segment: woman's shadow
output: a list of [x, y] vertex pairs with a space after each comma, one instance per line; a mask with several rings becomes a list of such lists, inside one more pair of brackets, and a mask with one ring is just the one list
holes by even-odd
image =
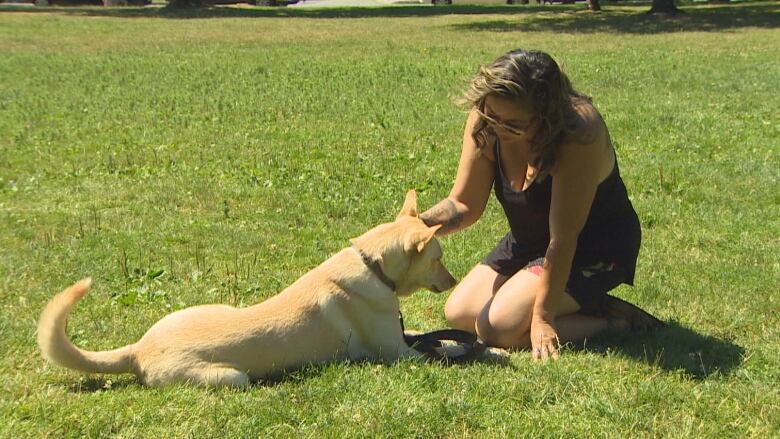
[[715, 374], [727, 375], [743, 362], [744, 348], [730, 341], [699, 333], [674, 321], [669, 321], [664, 327], [650, 331], [602, 334], [587, 341], [572, 346], [576, 350], [605, 353], [617, 353], [661, 368], [667, 371], [681, 371], [689, 377], [698, 380], [703, 380]]

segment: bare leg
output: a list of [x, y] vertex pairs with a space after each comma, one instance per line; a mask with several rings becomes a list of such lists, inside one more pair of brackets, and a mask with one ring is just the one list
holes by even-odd
[[598, 317], [576, 313], [563, 315], [556, 318], [555, 323], [561, 342], [578, 342], [591, 337], [606, 330], [617, 331], [644, 330], [659, 328], [664, 325], [661, 321], [634, 305], [608, 295], [607, 300], [607, 315], [603, 317]]
[[561, 342], [578, 342], [591, 337], [610, 328], [610, 324], [607, 318], [590, 316], [578, 313], [574, 313], [557, 317], [555, 323], [559, 338]]
[[[471, 332], [475, 332], [490, 345], [500, 347], [531, 348], [529, 336], [531, 314], [537, 290], [540, 286], [540, 280], [538, 276], [524, 269], [509, 279], [499, 274], [488, 266], [480, 264], [475, 266], [456, 288], [450, 296], [445, 307], [445, 315], [451, 327]], [[579, 306], [570, 295], [564, 293], [564, 298], [559, 305], [555, 324], [561, 343], [581, 341], [607, 329], [628, 330], [629, 326], [624, 316], [617, 313], [609, 318], [591, 316], [578, 313]]]
[[[555, 325], [558, 335], [559, 340], [561, 344], [569, 342], [576, 343], [592, 337], [599, 333], [608, 330], [628, 331], [630, 327], [627, 321], [622, 319], [609, 319], [605, 317], [598, 317], [577, 313], [573, 313], [565, 315], [558, 316], [555, 321]], [[531, 343], [528, 331], [522, 335], [518, 341], [513, 347], [530, 349]]]
[[[484, 307], [477, 318], [475, 327], [478, 334], [488, 345], [505, 348], [525, 348], [530, 347], [529, 333], [532, 319], [532, 312], [537, 293], [542, 287], [540, 277], [527, 270], [521, 270], [506, 281]], [[579, 310], [579, 305], [565, 293], [556, 310], [553, 310], [553, 315], [560, 315], [572, 313]]]
[[445, 316], [449, 324], [453, 328], [475, 333], [475, 324], [477, 318], [485, 306], [507, 279], [505, 276], [501, 275], [487, 265], [478, 264], [469, 272], [455, 288], [447, 300], [445, 307]]

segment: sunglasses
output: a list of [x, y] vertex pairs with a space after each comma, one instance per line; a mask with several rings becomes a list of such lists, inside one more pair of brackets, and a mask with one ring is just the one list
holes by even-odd
[[531, 125], [534, 119], [529, 120], [525, 127], [520, 127], [515, 125], [509, 124], [504, 123], [488, 115], [481, 110], [477, 109], [478, 114], [480, 118], [492, 128], [504, 131], [514, 135], [523, 136]]

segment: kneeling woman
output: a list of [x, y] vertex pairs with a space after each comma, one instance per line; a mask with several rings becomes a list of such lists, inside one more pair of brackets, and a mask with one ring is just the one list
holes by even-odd
[[607, 328], [618, 329], [658, 326], [661, 322], [636, 307], [605, 294], [622, 283], [632, 284], [640, 245], [640, 225], [620, 175], [615, 153], [604, 121], [587, 96], [577, 92], [551, 56], [541, 51], [513, 50], [480, 69], [463, 98], [471, 108], [466, 123], [457, 175], [450, 195], [420, 216], [429, 225], [442, 224], [439, 234], [453, 233], [475, 223], [484, 211], [492, 186], [508, 220], [510, 231], [481, 263], [474, 267], [452, 293], [445, 306], [445, 316], [452, 327], [476, 333], [490, 345], [509, 348], [532, 348], [533, 359], [557, 357], [558, 341], [579, 341]]

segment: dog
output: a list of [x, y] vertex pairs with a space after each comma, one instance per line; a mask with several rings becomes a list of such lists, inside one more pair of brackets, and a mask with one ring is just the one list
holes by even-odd
[[167, 315], [155, 324], [135, 343], [111, 351], [90, 352], [74, 346], [65, 332], [68, 313], [90, 289], [91, 279], [85, 279], [60, 292], [45, 307], [38, 323], [37, 340], [44, 358], [63, 367], [90, 373], [134, 373], [143, 385], [158, 386], [179, 382], [210, 386], [246, 387], [253, 382], [310, 364], [349, 360], [391, 361], [423, 356], [405, 343], [399, 316], [399, 298], [423, 288], [442, 293], [454, 286], [456, 281], [442, 263], [442, 250], [434, 235], [440, 226], [429, 227], [418, 217], [416, 195], [413, 190], [408, 192], [402, 209], [395, 221], [378, 226], [351, 241], [352, 246], [343, 249], [303, 276], [279, 294], [251, 307], [241, 308], [215, 304], [190, 307]]

